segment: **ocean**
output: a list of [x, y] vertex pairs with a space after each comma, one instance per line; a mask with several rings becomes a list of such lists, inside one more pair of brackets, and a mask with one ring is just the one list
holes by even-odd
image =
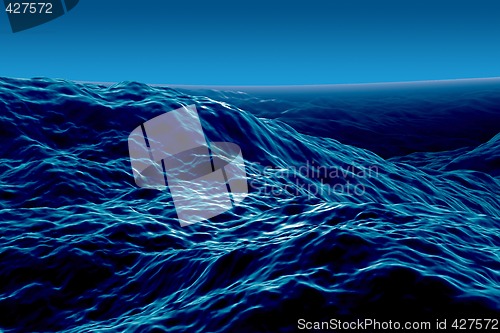
[[[490, 330], [500, 317], [500, 79], [361, 85], [294, 87], [167, 87], [128, 81], [114, 84], [81, 83], [45, 78], [27, 79], [0, 78], [0, 332], [250, 332], [304, 332], [306, 323], [328, 323], [324, 331], [339, 331], [338, 323], [370, 319], [381, 322], [435, 322], [446, 319], [449, 328], [456, 319], [492, 319]], [[195, 105], [208, 141], [234, 143], [240, 146], [247, 174], [249, 194], [239, 205], [211, 219], [181, 228], [170, 192], [139, 188], [134, 182], [127, 141], [132, 130], [150, 119], [186, 105]], [[377, 331], [372, 325], [363, 331]]]

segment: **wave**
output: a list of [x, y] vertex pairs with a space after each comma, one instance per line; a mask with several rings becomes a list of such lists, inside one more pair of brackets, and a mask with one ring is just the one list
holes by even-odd
[[[237, 91], [195, 91], [124, 82], [108, 86], [42, 78], [29, 80], [2, 78], [0, 82], [0, 243], [0, 327], [7, 332], [187, 332], [294, 332], [301, 317], [309, 321], [357, 318], [393, 319], [490, 318], [500, 315], [500, 241], [499, 116], [500, 90], [489, 87], [442, 94], [418, 93], [396, 97], [386, 92], [359, 98], [360, 94], [337, 94], [294, 100], [285, 96], [270, 98]], [[129, 132], [145, 121], [179, 107], [193, 104], [197, 107], [208, 141], [235, 142], [241, 147], [249, 179], [249, 196], [237, 207], [206, 222], [182, 228], [178, 222], [170, 193], [137, 188], [133, 180], [127, 146]]]

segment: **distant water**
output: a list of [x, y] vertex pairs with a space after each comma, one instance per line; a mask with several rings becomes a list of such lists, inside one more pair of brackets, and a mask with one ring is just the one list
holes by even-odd
[[[320, 321], [366, 318], [397, 321], [415, 319], [433, 321], [444, 318], [500, 318], [500, 80], [418, 86], [392, 85], [375, 88], [259, 89], [252, 91], [154, 87], [130, 81], [109, 86], [45, 79], [22, 80], [2, 78], [0, 88], [0, 332], [296, 332], [299, 320]], [[168, 111], [195, 103], [209, 141], [237, 142], [246, 161], [251, 193], [240, 206], [205, 223], [180, 228], [169, 192], [138, 189], [132, 177], [127, 144], [128, 134], [143, 122]]]

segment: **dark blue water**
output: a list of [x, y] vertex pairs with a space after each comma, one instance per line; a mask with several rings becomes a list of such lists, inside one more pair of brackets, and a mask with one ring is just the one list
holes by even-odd
[[[435, 321], [440, 318], [500, 318], [500, 81], [417, 87], [390, 86], [378, 89], [336, 89], [229, 91], [159, 88], [131, 82], [105, 86], [46, 79], [18, 80], [0, 78], [0, 331], [18, 332], [295, 332], [300, 318], [310, 321], [362, 318]], [[249, 178], [250, 194], [240, 206], [208, 221], [181, 228], [169, 193], [137, 188], [133, 180], [126, 141], [131, 131], [146, 120], [189, 103], [196, 105], [209, 141], [230, 141], [241, 146]]]

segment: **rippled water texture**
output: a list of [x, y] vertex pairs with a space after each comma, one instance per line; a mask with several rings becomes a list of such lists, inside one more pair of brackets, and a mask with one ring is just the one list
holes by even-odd
[[[395, 86], [378, 89], [285, 90], [232, 91], [155, 87], [129, 82], [107, 86], [46, 79], [20, 80], [3, 78], [0, 84], [0, 327], [6, 332], [296, 332], [298, 319], [317, 320], [364, 318], [388, 319], [487, 318], [500, 317], [500, 82], [475, 82], [455, 88], [446, 84], [417, 88]], [[239, 206], [208, 221], [180, 228], [169, 192], [144, 189], [135, 186], [128, 155], [127, 138], [131, 131], [142, 123], [167, 111], [195, 103], [209, 142], [234, 142], [242, 148], [251, 192]]]

